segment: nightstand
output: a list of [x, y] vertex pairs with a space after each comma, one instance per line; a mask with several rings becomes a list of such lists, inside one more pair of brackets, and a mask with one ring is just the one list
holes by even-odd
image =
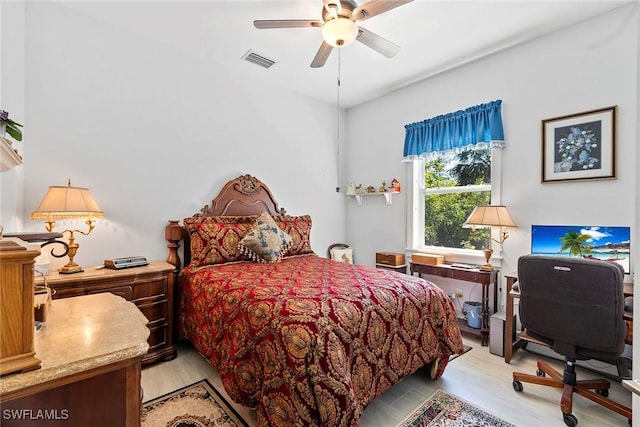
[[[54, 292], [53, 299], [57, 299], [106, 292], [110, 292], [134, 303], [149, 321], [147, 326], [150, 331], [148, 352], [142, 359], [143, 364], [151, 363], [161, 359], [170, 360], [176, 357], [176, 352], [174, 322], [174, 266], [165, 262], [151, 262], [146, 266], [127, 268], [121, 270], [86, 268], [84, 272], [72, 274], [61, 274], [55, 271], [46, 277], [47, 284]], [[43, 277], [36, 277], [36, 284], [43, 284]]]

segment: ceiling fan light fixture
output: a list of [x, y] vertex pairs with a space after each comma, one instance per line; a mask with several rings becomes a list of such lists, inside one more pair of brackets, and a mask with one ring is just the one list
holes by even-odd
[[322, 28], [322, 32], [324, 40], [333, 47], [343, 47], [352, 43], [356, 38], [358, 34], [358, 27], [356, 23], [347, 18], [339, 17], [325, 22]]

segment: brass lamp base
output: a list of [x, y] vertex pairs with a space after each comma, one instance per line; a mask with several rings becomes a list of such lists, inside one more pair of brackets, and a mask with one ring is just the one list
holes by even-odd
[[493, 251], [490, 247], [489, 247], [484, 248], [485, 263], [482, 267], [481, 265], [481, 270], [486, 271], [491, 271], [493, 270], [493, 266], [489, 263], [489, 261], [492, 255]]
[[64, 274], [70, 274], [79, 273], [84, 271], [82, 267], [80, 265], [73, 263], [75, 264], [68, 264], [59, 269], [59, 273]]
[[58, 271], [62, 274], [71, 274], [83, 272], [83, 268], [74, 261], [75, 256], [79, 247], [79, 246], [75, 241], [74, 232], [79, 232], [83, 234], [88, 234], [92, 231], [93, 227], [91, 221], [87, 221], [90, 227], [88, 232], [84, 233], [78, 230], [64, 230], [70, 232], [69, 243], [69, 250], [68, 255], [69, 259], [68, 263]]

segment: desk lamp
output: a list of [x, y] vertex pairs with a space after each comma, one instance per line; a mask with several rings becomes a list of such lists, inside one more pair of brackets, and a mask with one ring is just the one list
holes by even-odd
[[517, 226], [511, 217], [506, 206], [496, 205], [487, 205], [485, 206], [476, 206], [467, 219], [463, 224], [463, 227], [475, 229], [480, 228], [498, 228], [501, 234], [499, 240], [493, 238], [489, 236], [487, 240], [487, 245], [484, 249], [485, 263], [480, 269], [489, 271], [494, 268], [489, 262], [493, 252], [491, 245], [492, 240], [501, 245], [508, 237], [508, 233], [505, 229], [517, 229]]
[[46, 230], [51, 233], [55, 226], [55, 219], [86, 219], [85, 223], [88, 227], [88, 231], [84, 232], [80, 230], [65, 230], [61, 233], [69, 232], [69, 253], [68, 251], [69, 262], [60, 269], [60, 273], [65, 274], [79, 273], [83, 271], [82, 267], [74, 262], [74, 258], [80, 245], [75, 242], [74, 233], [77, 232], [88, 236], [94, 228], [94, 218], [103, 218], [104, 214], [100, 209], [87, 188], [72, 187], [69, 179], [67, 186], [50, 186], [48, 191], [37, 210], [31, 213], [31, 219], [46, 219]]

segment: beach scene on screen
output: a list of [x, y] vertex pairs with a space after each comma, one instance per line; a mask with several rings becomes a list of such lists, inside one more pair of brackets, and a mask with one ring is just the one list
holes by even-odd
[[543, 255], [590, 258], [614, 262], [623, 266], [625, 273], [630, 274], [630, 227], [612, 226], [585, 226], [573, 225], [569, 226], [547, 225], [532, 225], [532, 237], [531, 254]]

